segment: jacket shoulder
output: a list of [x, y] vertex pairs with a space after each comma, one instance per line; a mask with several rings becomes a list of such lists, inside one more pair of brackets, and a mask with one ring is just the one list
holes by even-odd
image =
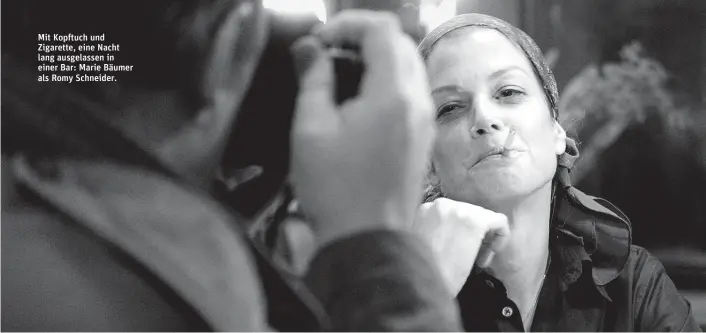
[[[146, 277], [139, 273], [141, 279], [158, 281], [156, 285], [180, 295], [215, 331], [264, 330], [266, 323], [266, 307], [252, 256], [249, 250], [247, 240], [234, 225], [235, 221], [210, 198], [187, 188], [163, 175], [125, 165], [104, 161], [81, 159], [30, 159], [20, 155], [12, 159], [12, 174], [25, 192], [42, 202], [41, 208], [63, 213], [65, 224], [89, 235], [89, 242], [98, 242], [119, 254], [106, 260], [112, 263], [119, 258], [131, 263], [140, 263], [139, 268], [152, 274]], [[134, 308], [153, 306], [139, 299], [130, 299]], [[85, 264], [91, 278], [93, 266], [100, 266], [103, 262], [92, 262], [89, 258]], [[70, 266], [79, 260], [68, 254], [62, 262]], [[66, 238], [64, 234], [59, 232], [46, 236], [54, 241]], [[97, 275], [99, 289], [107, 284], [100, 280], [102, 275]], [[85, 318], [70, 318], [81, 323]], [[139, 269], [130, 268], [133, 274]], [[52, 287], [58, 284], [51, 281]]]
[[626, 301], [630, 302], [631, 313], [635, 330], [640, 331], [700, 331], [700, 327], [694, 316], [691, 304], [681, 295], [658, 258], [640, 246], [632, 245], [630, 249], [630, 256], [621, 275], [622, 286]]
[[630, 227], [630, 221], [627, 215], [622, 212], [619, 208], [609, 201], [600, 197], [589, 195], [577, 189], [572, 187], [570, 192], [575, 201], [580, 202], [584, 209], [588, 209], [594, 213], [599, 213], [604, 217], [613, 220], [618, 220]]
[[120, 250], [102, 240], [61, 213], [34, 201], [34, 200], [13, 190], [11, 202], [3, 202], [2, 225], [2, 325], [4, 329], [24, 331], [161, 331], [208, 330], [208, 326], [191, 308], [168, 287]]
[[632, 275], [637, 279], [642, 275], [652, 275], [656, 273], [663, 272], [664, 268], [659, 260], [646, 249], [637, 245], [630, 245], [630, 252], [626, 266], [630, 272], [623, 272]]

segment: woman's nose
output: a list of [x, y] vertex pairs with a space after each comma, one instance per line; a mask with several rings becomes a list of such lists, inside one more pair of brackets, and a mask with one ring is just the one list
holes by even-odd
[[485, 109], [477, 106], [475, 112], [472, 112], [473, 116], [471, 123], [470, 133], [473, 138], [478, 138], [484, 135], [499, 133], [505, 131], [506, 124], [491, 110]]

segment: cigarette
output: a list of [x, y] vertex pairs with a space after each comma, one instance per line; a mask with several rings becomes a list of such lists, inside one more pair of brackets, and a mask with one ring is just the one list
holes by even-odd
[[516, 131], [513, 129], [511, 129], [508, 136], [507, 137], [503, 147], [504, 150], [510, 149], [513, 142]]
[[489, 266], [492, 262], [494, 258], [495, 252], [491, 250], [488, 250], [487, 256], [485, 257], [483, 262], [480, 265], [481, 268], [485, 268]]

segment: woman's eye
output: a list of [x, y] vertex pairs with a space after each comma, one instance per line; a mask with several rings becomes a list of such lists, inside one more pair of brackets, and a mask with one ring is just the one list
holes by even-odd
[[510, 97], [521, 93], [520, 91], [512, 89], [506, 89], [502, 91], [501, 92], [501, 96], [504, 97]]
[[462, 105], [458, 103], [448, 103], [438, 108], [437, 113], [437, 118], [444, 116], [450, 113], [459, 109], [463, 108], [463, 105]]
[[525, 93], [524, 92], [518, 89], [512, 88], [504, 88], [498, 93], [497, 98], [510, 103], [515, 102], [521, 100], [519, 99], [525, 95]]

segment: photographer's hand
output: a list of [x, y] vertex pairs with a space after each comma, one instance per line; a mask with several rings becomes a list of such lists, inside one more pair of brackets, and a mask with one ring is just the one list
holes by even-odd
[[[302, 76], [292, 134], [291, 180], [304, 213], [308, 217], [321, 247], [306, 276], [307, 284], [323, 305], [333, 324], [332, 331], [458, 331], [462, 329], [456, 303], [446, 290], [430, 249], [423, 240], [409, 232], [421, 195], [423, 178], [435, 132], [434, 111], [423, 65], [410, 38], [404, 35], [396, 18], [391, 14], [366, 11], [348, 11], [335, 16], [317, 32], [321, 42], [311, 37], [300, 41], [295, 50], [301, 58], [309, 59], [312, 63]], [[365, 69], [358, 95], [339, 105], [335, 103], [334, 66], [322, 45], [350, 45], [361, 50]]]
[[[316, 32], [319, 38], [307, 37], [299, 41], [293, 49], [299, 63], [308, 63], [307, 69], [300, 70], [300, 88], [292, 134], [291, 180], [306, 215], [311, 218], [314, 230], [320, 244], [368, 230], [383, 229], [406, 229], [412, 221], [421, 193], [421, 185], [435, 131], [432, 103], [423, 64], [411, 39], [404, 34], [397, 19], [392, 14], [366, 11], [347, 11], [333, 18]], [[359, 46], [366, 70], [357, 96], [338, 106], [334, 101], [335, 81], [332, 60], [322, 45], [347, 45]]]

